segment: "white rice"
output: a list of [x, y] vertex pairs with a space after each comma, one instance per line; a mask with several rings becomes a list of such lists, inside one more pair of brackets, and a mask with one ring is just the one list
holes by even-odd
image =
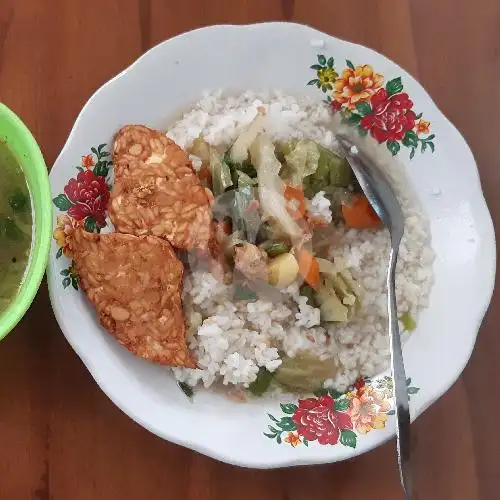
[[[198, 369], [173, 369], [176, 378], [193, 386], [201, 382], [206, 388], [219, 381], [226, 385], [237, 384], [247, 387], [256, 377], [260, 366], [274, 372], [281, 363], [279, 351], [290, 357], [305, 351], [324, 359], [333, 358], [338, 361], [338, 374], [324, 384], [342, 391], [360, 376], [374, 376], [387, 368], [389, 359], [385, 280], [389, 242], [387, 231], [354, 230], [344, 230], [340, 246], [334, 250], [333, 256], [337, 264], [345, 267], [366, 291], [360, 316], [348, 324], [331, 323], [320, 326], [319, 310], [308, 305], [294, 283], [285, 292], [285, 300], [279, 304], [263, 300], [252, 301], [232, 301], [232, 288], [218, 282], [210, 273], [198, 271], [186, 274], [184, 285], [184, 304], [189, 326], [189, 345], [198, 361]], [[221, 93], [207, 94], [169, 130], [168, 135], [183, 147], [189, 147], [200, 134], [212, 145], [228, 145], [234, 141], [242, 128], [257, 115], [259, 107], [263, 107], [269, 118], [268, 133], [276, 140], [309, 138], [326, 147], [335, 147], [331, 115], [326, 106], [307, 99], [298, 99], [276, 92], [246, 92], [240, 95], [224, 97]], [[380, 157], [379, 162], [394, 183], [406, 217], [406, 231], [401, 246], [396, 285], [399, 312], [408, 311], [417, 320], [419, 312], [428, 305], [428, 298], [433, 282], [433, 252], [430, 245], [430, 232], [428, 222], [407, 184], [405, 173], [397, 163]], [[318, 193], [307, 205], [312, 214], [331, 221], [331, 209], [323, 193]]]
[[330, 206], [331, 205], [330, 200], [325, 197], [325, 191], [320, 191], [307, 203], [307, 208], [311, 216], [320, 218], [329, 223], [332, 222], [332, 214]]

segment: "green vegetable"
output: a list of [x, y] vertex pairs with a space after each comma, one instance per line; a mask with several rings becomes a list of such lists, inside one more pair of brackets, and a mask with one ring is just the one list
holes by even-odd
[[317, 258], [320, 268], [320, 273], [333, 279], [336, 283], [337, 288], [341, 291], [342, 294], [354, 295], [358, 301], [360, 303], [365, 291], [358, 282], [354, 280], [347, 268], [340, 271], [334, 263], [328, 260], [320, 258]]
[[320, 306], [316, 298], [314, 290], [309, 285], [305, 284], [303, 284], [300, 288], [300, 295], [307, 297], [308, 301], [307, 299], [308, 304], [312, 307], [316, 307]]
[[193, 145], [188, 150], [189, 153], [194, 155], [201, 159], [204, 166], [207, 166], [210, 170], [212, 181], [212, 190], [215, 196], [220, 196], [227, 189], [234, 185], [230, 167], [219, 154], [216, 148], [212, 146], [201, 137], [199, 137], [193, 141]]
[[249, 210], [250, 205], [254, 199], [253, 190], [251, 186], [246, 186], [234, 191], [234, 198], [232, 214], [233, 227], [233, 231], [237, 230], [241, 232], [243, 236], [248, 242], [253, 243], [255, 242], [261, 223], [260, 216], [257, 210]]
[[233, 179], [232, 181], [231, 171], [229, 167], [221, 158], [214, 148], [210, 148], [210, 165], [212, 177], [212, 189], [215, 196], [219, 196], [221, 194], [229, 187], [233, 185]]
[[349, 271], [345, 269], [340, 272], [342, 279], [348, 288], [350, 292], [351, 292], [356, 296], [358, 308], [362, 305], [362, 300], [365, 292], [363, 288], [352, 276]]
[[342, 303], [336, 292], [331, 279], [328, 278], [323, 280], [319, 288], [316, 296], [319, 304], [320, 304], [321, 318], [323, 321], [330, 322], [338, 322], [347, 323], [349, 316], [349, 310], [347, 306]]
[[285, 163], [287, 167], [288, 175], [293, 186], [302, 186], [303, 182], [303, 179], [315, 173], [318, 167], [318, 163], [320, 156], [318, 146], [314, 141], [308, 140], [299, 140], [292, 146], [288, 145], [289, 152], [284, 155]]
[[178, 382], [178, 385], [179, 387], [190, 400], [193, 397], [194, 393], [194, 391], [192, 387], [186, 383], [184, 382]]
[[13, 211], [17, 213], [22, 213], [29, 209], [29, 196], [20, 188], [16, 188], [9, 198], [8, 202]]
[[247, 286], [242, 284], [236, 284], [234, 288], [234, 294], [233, 296], [234, 300], [255, 300], [258, 298], [256, 293]]
[[319, 155], [317, 168], [314, 174], [304, 179], [304, 186], [306, 197], [311, 198], [320, 191], [330, 192], [335, 188], [346, 188], [355, 182], [355, 177], [346, 159], [342, 157], [337, 153], [333, 151], [318, 145]]
[[264, 245], [264, 249], [269, 257], [272, 258], [285, 253], [289, 252], [290, 248], [291, 247], [287, 244], [283, 242], [269, 242], [268, 244]]
[[240, 189], [242, 187], [253, 186], [257, 185], [257, 179], [251, 177], [244, 172], [245, 171], [236, 170], [237, 181], [237, 185]]
[[264, 367], [260, 367], [258, 372], [257, 377], [249, 386], [249, 390], [253, 395], [258, 396], [262, 396], [268, 389], [272, 381], [276, 374], [276, 372], [270, 372]]
[[4, 237], [8, 240], [13, 241], [18, 241], [23, 240], [24, 234], [19, 228], [16, 224], [15, 220], [11, 217], [4, 216], [0, 215], [0, 237]]
[[320, 305], [321, 315], [323, 321], [346, 322], [355, 314], [360, 310], [363, 293], [363, 288], [355, 281], [347, 270], [340, 271], [334, 263], [322, 258], [317, 258], [322, 276], [322, 282], [317, 294], [317, 298]]
[[315, 356], [304, 354], [300, 354], [293, 358], [287, 357], [282, 358], [282, 363], [276, 372], [275, 380], [283, 387], [293, 392], [309, 392], [323, 386], [325, 380], [335, 377], [338, 370], [337, 364], [334, 359], [321, 360]]
[[264, 243], [267, 244], [271, 241], [272, 242], [283, 242], [290, 243], [288, 236], [284, 231], [280, 224], [274, 219], [269, 219], [262, 223], [258, 233], [257, 240], [258, 244]]
[[296, 139], [284, 142], [278, 142], [276, 145], [276, 154], [278, 159], [283, 163], [285, 162], [285, 157], [291, 153], [296, 146], [298, 141], [299, 140], [294, 140]]
[[353, 182], [354, 178], [353, 172], [348, 163], [347, 160], [336, 153], [326, 148], [320, 147], [320, 157], [318, 169], [322, 169], [323, 172], [328, 173], [328, 184], [337, 187], [348, 187]]
[[403, 324], [404, 331], [406, 331], [411, 332], [415, 330], [417, 326], [417, 324], [415, 320], [412, 316], [409, 311], [405, 311], [400, 318], [400, 320]]
[[321, 179], [314, 176], [310, 176], [305, 178], [303, 182], [304, 188], [304, 193], [307, 198], [312, 199], [316, 193], [326, 190], [328, 187], [327, 180]]
[[337, 276], [330, 278], [331, 283], [338, 297], [341, 299], [342, 303], [350, 308], [356, 304], [356, 296], [346, 282], [340, 272]]
[[227, 164], [230, 169], [234, 185], [240, 186], [239, 182], [241, 178], [243, 181], [243, 188], [245, 183], [248, 183], [248, 178], [253, 180], [253, 183], [257, 184], [257, 172], [254, 166], [250, 160], [246, 159], [242, 162], [238, 163], [232, 160], [230, 151], [226, 151], [223, 157], [223, 161]]

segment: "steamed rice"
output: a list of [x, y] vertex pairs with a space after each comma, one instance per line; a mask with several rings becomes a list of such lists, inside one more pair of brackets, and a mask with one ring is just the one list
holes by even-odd
[[[284, 291], [285, 300], [279, 304], [260, 299], [252, 302], [232, 300], [232, 287], [219, 283], [210, 273], [196, 270], [186, 271], [184, 283], [184, 304], [188, 325], [189, 345], [198, 361], [198, 369], [173, 369], [176, 378], [193, 386], [201, 383], [207, 388], [219, 381], [226, 385], [235, 384], [247, 387], [256, 377], [260, 366], [274, 372], [281, 365], [280, 352], [292, 357], [304, 351], [322, 359], [335, 358], [340, 369], [334, 378], [324, 384], [343, 391], [360, 376], [373, 376], [388, 368], [389, 348], [387, 328], [386, 269], [390, 247], [387, 231], [341, 229], [340, 245], [332, 252], [336, 264], [348, 270], [366, 291], [360, 315], [347, 324], [331, 323], [320, 324], [320, 310], [308, 305], [306, 297], [300, 295], [298, 285], [294, 283]], [[336, 147], [332, 126], [332, 118], [326, 106], [304, 99], [300, 100], [277, 92], [260, 93], [246, 92], [236, 97], [224, 97], [219, 93], [206, 95], [170, 129], [168, 135], [182, 147], [187, 148], [200, 134], [209, 144], [229, 146], [239, 134], [242, 128], [255, 118], [261, 108], [265, 109], [269, 122], [268, 133], [274, 140], [311, 139], [328, 148]], [[428, 303], [428, 297], [432, 286], [434, 253], [431, 248], [429, 224], [407, 184], [404, 172], [395, 162], [380, 159], [380, 163], [393, 182], [406, 218], [406, 231], [401, 245], [396, 284], [397, 301], [400, 313], [408, 311], [415, 320]], [[311, 214], [332, 221], [330, 203], [321, 191], [307, 204]]]

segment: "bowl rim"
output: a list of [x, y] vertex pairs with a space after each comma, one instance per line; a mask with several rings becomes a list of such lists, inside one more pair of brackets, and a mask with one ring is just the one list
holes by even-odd
[[31, 132], [17, 114], [16, 114], [4, 104], [0, 102], [0, 118], [6, 121], [8, 126], [18, 131], [22, 145], [28, 156], [27, 160], [19, 159], [22, 170], [26, 164], [33, 171], [37, 184], [36, 188], [41, 194], [38, 204], [32, 195], [33, 210], [34, 214], [33, 231], [34, 237], [31, 244], [30, 256], [23, 283], [19, 292], [5, 311], [1, 316], [0, 340], [6, 337], [24, 316], [36, 296], [44, 274], [48, 259], [51, 239], [52, 219], [51, 196], [50, 184], [46, 164], [39, 146]]
[[[123, 70], [106, 82], [90, 96], [77, 117], [65, 144], [56, 160], [56, 164], [61, 160], [73, 141], [83, 115], [93, 103], [95, 97], [103, 90], [136, 69], [141, 63], [164, 45], [174, 40], [179, 41], [199, 32], [225, 28], [247, 30], [261, 27], [278, 28], [286, 26], [309, 30], [311, 37], [320, 37], [339, 41], [360, 48], [368, 54], [373, 54], [386, 60], [404, 77], [414, 82], [457, 137], [461, 138], [468, 155], [468, 159], [475, 168], [474, 183], [478, 196], [477, 200], [482, 206], [485, 230], [489, 239], [489, 266], [491, 270], [481, 302], [481, 314], [477, 314], [475, 330], [471, 333], [466, 356], [457, 364], [454, 376], [443, 381], [426, 397], [426, 401], [412, 417], [412, 422], [425, 411], [456, 382], [466, 365], [472, 353], [480, 326], [490, 303], [495, 280], [496, 266], [496, 248], [494, 228], [489, 210], [482, 190], [477, 164], [470, 148], [460, 132], [440, 109], [419, 81], [390, 58], [373, 49], [360, 44], [342, 39], [303, 24], [286, 22], [269, 22], [240, 25], [224, 24], [208, 26], [188, 31], [163, 41], [148, 50]], [[182, 445], [218, 460], [240, 466], [259, 468], [271, 468], [324, 463], [351, 458], [371, 450], [386, 442], [394, 436], [395, 428], [382, 435], [376, 441], [358, 448], [349, 457], [337, 458], [333, 457], [328, 458], [317, 456], [298, 456], [294, 458], [289, 457], [270, 462], [262, 457], [253, 457], [243, 460], [228, 456], [217, 450], [215, 446], [210, 446], [169, 433], [146, 421], [133, 410], [130, 404], [124, 401], [113, 392], [105, 378], [100, 376], [100, 371], [88, 356], [74, 345], [71, 338], [67, 335], [67, 339], [84, 363], [100, 387], [117, 406], [132, 419], [151, 432], [173, 443]], [[51, 302], [57, 302], [55, 288], [50, 286], [53, 271], [49, 266], [49, 287]], [[60, 309], [54, 308], [54, 313], [63, 331], [66, 322]]]

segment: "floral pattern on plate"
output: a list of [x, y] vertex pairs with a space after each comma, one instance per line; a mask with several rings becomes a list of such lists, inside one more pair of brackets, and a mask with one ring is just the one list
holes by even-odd
[[[53, 233], [53, 237], [58, 247], [56, 258], [64, 256], [71, 259], [71, 253], [69, 247], [69, 239], [73, 230], [82, 225], [86, 231], [99, 233], [107, 224], [106, 219], [111, 187], [109, 179], [112, 162], [109, 158], [110, 154], [106, 149], [106, 144], [100, 144], [97, 148], [91, 147], [92, 152], [81, 157], [81, 164], [76, 167], [77, 175], [69, 180], [64, 188], [64, 192], [56, 196], [52, 201], [62, 214], [57, 216], [55, 229]], [[72, 261], [70, 265], [61, 271], [63, 288], [66, 288], [71, 285], [78, 290], [78, 278]]]
[[[280, 407], [285, 416], [278, 419], [271, 414], [267, 414], [273, 423], [264, 434], [268, 438], [274, 440], [279, 444], [286, 443], [293, 447], [301, 445], [309, 446], [309, 442], [316, 441], [321, 445], [334, 445], [339, 444], [356, 449], [358, 437], [367, 434], [373, 430], [384, 429], [388, 418], [394, 414], [393, 401], [393, 382], [391, 376], [385, 376], [374, 380], [366, 379], [360, 379], [343, 394], [332, 389], [323, 389], [315, 393], [314, 397], [298, 400], [298, 404], [290, 403], [281, 403]], [[411, 385], [411, 377], [407, 381], [407, 388], [409, 397], [419, 392], [420, 389]]]
[[430, 122], [422, 118], [422, 114], [416, 114], [413, 108], [414, 103], [404, 89], [401, 77], [397, 77], [388, 81], [384, 86], [385, 79], [384, 75], [377, 73], [372, 66], [367, 64], [355, 66], [351, 61], [346, 60], [346, 68], [339, 73], [334, 67], [334, 58], [318, 54], [318, 62], [310, 67], [316, 72], [316, 77], [309, 81], [306, 85], [315, 86], [327, 95], [326, 102], [332, 111], [341, 114], [343, 122], [356, 127], [361, 136], [369, 134], [380, 143], [384, 143], [393, 156], [397, 155], [403, 146], [409, 149], [409, 155], [411, 160], [419, 148], [422, 153], [435, 150], [435, 135], [430, 133]]

